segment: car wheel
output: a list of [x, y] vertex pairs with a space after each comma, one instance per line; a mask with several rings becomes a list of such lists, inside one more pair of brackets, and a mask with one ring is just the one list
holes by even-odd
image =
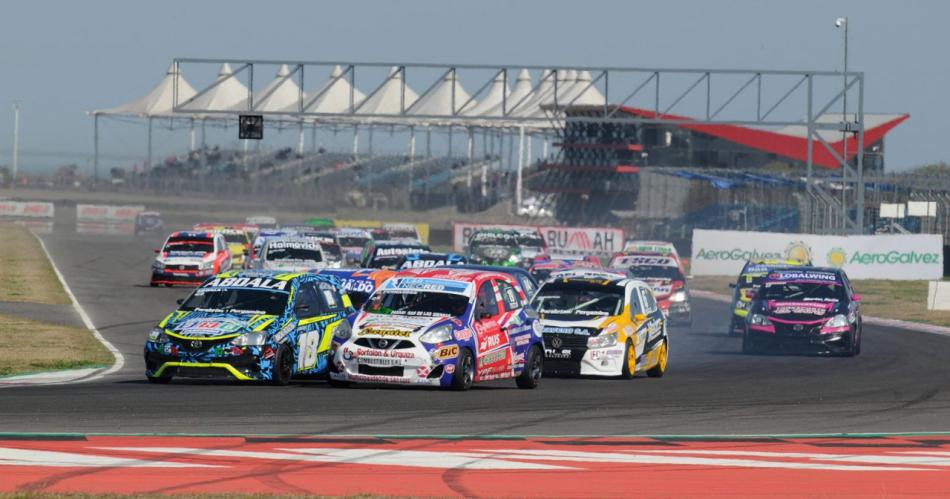
[[751, 334], [747, 330], [742, 336], [742, 353], [747, 354], [755, 353], [756, 347], [753, 339]]
[[540, 348], [536, 344], [530, 348], [527, 356], [527, 360], [522, 372], [516, 379], [517, 388], [528, 389], [533, 389], [538, 387], [542, 375], [543, 367], [543, 354]]
[[154, 282], [151, 282], [149, 283], [150, 287], [158, 287], [158, 284]]
[[657, 378], [661, 377], [666, 373], [668, 362], [668, 340], [664, 339], [658, 348], [657, 355], [658, 357], [657, 362], [652, 368], [647, 371], [647, 375], [650, 377]]
[[456, 369], [452, 376], [451, 389], [461, 391], [468, 390], [472, 385], [474, 381], [475, 371], [475, 364], [473, 356], [470, 350], [463, 348], [460, 352], [457, 362]]
[[848, 345], [846, 349], [841, 353], [842, 356], [847, 357], [852, 357], [857, 355], [857, 342], [859, 341], [859, 337], [856, 329], [848, 335]]
[[172, 378], [173, 377], [169, 376], [159, 377], [147, 376], [147, 378], [150, 383], [157, 384], [169, 384]]
[[289, 384], [291, 380], [294, 359], [292, 353], [288, 347], [282, 344], [279, 347], [275, 357], [271, 375], [271, 384], [278, 386], [285, 386]]
[[634, 377], [636, 373], [636, 352], [631, 340], [628, 339], [625, 345], [624, 356], [623, 355], [624, 362], [621, 371], [621, 378], [626, 379], [630, 379]]

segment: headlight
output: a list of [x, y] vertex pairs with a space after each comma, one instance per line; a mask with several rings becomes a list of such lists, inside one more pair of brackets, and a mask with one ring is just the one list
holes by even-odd
[[260, 332], [249, 332], [237, 337], [231, 341], [231, 344], [237, 346], [262, 346], [266, 341], [266, 333]]
[[165, 268], [165, 264], [161, 261], [157, 260], [153, 262], [152, 267], [157, 270], [162, 270]]
[[768, 326], [773, 325], [766, 316], [761, 314], [750, 314], [748, 317], [748, 322], [753, 325]]
[[673, 293], [669, 300], [672, 302], [685, 302], [687, 298], [687, 294], [686, 294], [685, 290], [680, 290], [674, 293]]
[[452, 327], [448, 325], [444, 325], [435, 328], [422, 335], [419, 339], [426, 343], [434, 344], [441, 343], [452, 340]]
[[352, 335], [352, 330], [348, 322], [344, 320], [334, 327], [333, 334], [332, 332], [334, 338], [340, 341], [345, 341], [349, 339]]
[[168, 343], [169, 339], [162, 328], [156, 327], [149, 332], [148, 341], [161, 344]]
[[847, 327], [849, 324], [848, 319], [845, 315], [840, 314], [833, 316], [830, 320], [826, 322], [824, 326], [830, 328]]
[[616, 334], [610, 333], [612, 334], [602, 334], [598, 336], [590, 337], [587, 343], [588, 348], [603, 348], [615, 346], [618, 343]]

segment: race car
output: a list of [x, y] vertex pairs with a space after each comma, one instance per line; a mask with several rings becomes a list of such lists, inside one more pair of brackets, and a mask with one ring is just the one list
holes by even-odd
[[654, 254], [665, 255], [675, 259], [678, 265], [682, 265], [682, 261], [675, 247], [671, 242], [665, 241], [633, 240], [627, 240], [624, 245], [623, 254], [631, 255], [634, 254]]
[[784, 260], [766, 259], [764, 260], [750, 260], [745, 263], [736, 283], [729, 285], [734, 290], [730, 307], [731, 313], [729, 329], [729, 334], [736, 336], [742, 335], [745, 329], [745, 322], [752, 299], [753, 292], [760, 286], [767, 274], [773, 270], [799, 267], [811, 264], [792, 259]]
[[319, 273], [323, 275], [333, 276], [339, 280], [343, 288], [347, 293], [355, 309], [361, 309], [363, 305], [381, 284], [396, 274], [396, 271], [383, 269], [322, 269]]
[[287, 385], [295, 375], [317, 375], [325, 372], [332, 336], [350, 328], [345, 316], [353, 313], [352, 306], [336, 279], [327, 276], [256, 271], [236, 271], [219, 274], [210, 279], [183, 301], [177, 311], [171, 313], [150, 331], [145, 346], [146, 378], [153, 383], [167, 383], [174, 377], [222, 378], [269, 381], [276, 385]]
[[467, 264], [467, 259], [462, 255], [454, 253], [440, 253], [426, 252], [406, 255], [400, 258], [395, 267], [400, 270], [429, 268], [462, 265]]
[[297, 235], [296, 231], [291, 231], [279, 229], [267, 229], [259, 232], [253, 241], [249, 254], [245, 261], [245, 268], [258, 268], [260, 264], [259, 260], [261, 255], [261, 251], [268, 239], [291, 236]]
[[223, 236], [209, 231], [179, 231], [171, 234], [160, 249], [154, 250], [157, 254], [152, 266], [150, 285], [154, 287], [160, 285], [170, 286], [177, 285], [188, 285], [197, 286], [216, 273], [230, 270], [232, 266], [231, 256]]
[[381, 227], [383, 230], [387, 231], [391, 239], [407, 239], [421, 242], [421, 239], [418, 233], [416, 226], [412, 224], [398, 223], [384, 223]]
[[251, 239], [248, 233], [247, 228], [244, 224], [236, 225], [212, 224], [196, 224], [192, 230], [205, 230], [217, 233], [222, 234], [227, 242], [229, 250], [231, 254], [233, 267], [243, 268], [247, 257], [250, 253], [251, 245]]
[[514, 377], [519, 388], [536, 388], [543, 372], [543, 353], [540, 324], [535, 313], [525, 305], [525, 298], [512, 278], [501, 273], [445, 269], [400, 271], [377, 290], [359, 313], [351, 330], [340, 330], [334, 338], [335, 351], [329, 377], [337, 385], [351, 382], [424, 385], [466, 390], [475, 382]]
[[601, 267], [600, 261], [595, 257], [585, 257], [580, 259], [572, 258], [536, 258], [534, 263], [529, 268], [529, 272], [537, 281], [542, 281], [548, 278], [552, 272], [575, 268], [597, 268]]
[[264, 270], [279, 270], [291, 272], [309, 272], [325, 267], [327, 263], [321, 244], [318, 239], [296, 236], [269, 238], [264, 245], [260, 257], [257, 261], [258, 268]]
[[774, 269], [768, 272], [758, 289], [753, 292], [754, 298], [746, 318], [742, 346], [743, 354], [781, 347], [817, 349], [822, 352], [848, 356], [860, 355], [861, 347], [862, 319], [860, 307], [860, 296], [855, 293], [844, 271], [840, 269], [803, 266], [792, 268]]
[[335, 232], [335, 240], [343, 252], [344, 258], [344, 264], [348, 265], [358, 263], [360, 258], [361, 253], [366, 244], [373, 240], [372, 236], [366, 229], [348, 228], [343, 228]]
[[138, 235], [150, 232], [161, 231], [164, 227], [163, 221], [159, 212], [155, 211], [144, 211], [136, 214], [134, 231], [136, 235]]
[[516, 266], [524, 268], [529, 268], [537, 257], [543, 254], [543, 248], [536, 245], [544, 243], [539, 234], [534, 237], [512, 230], [490, 229], [479, 229], [474, 232], [469, 240], [468, 247], [468, 257], [471, 262], [480, 264], [500, 266]]
[[624, 269], [628, 277], [641, 280], [651, 286], [655, 297], [665, 315], [669, 318], [671, 324], [682, 324], [688, 326], [692, 324], [691, 307], [687, 280], [680, 267], [678, 262], [669, 255], [652, 255], [639, 254], [617, 256], [610, 263]]
[[388, 231], [382, 228], [370, 228], [368, 230], [371, 236], [374, 241], [387, 241], [392, 239], [392, 238]]
[[317, 240], [320, 244], [323, 252], [324, 262], [324, 266], [328, 268], [342, 268], [344, 265], [344, 258], [342, 250], [336, 241], [335, 229], [311, 229], [307, 230], [298, 230], [294, 231], [296, 236]]
[[661, 377], [666, 372], [669, 352], [669, 338], [666, 319], [656, 301], [650, 286], [644, 282], [628, 278], [620, 273], [587, 269], [577, 269], [557, 272], [542, 284], [531, 303], [541, 316], [545, 349], [545, 374], [568, 375], [617, 376], [629, 379], [642, 372], [651, 377]]
[[382, 268], [395, 269], [401, 258], [406, 255], [432, 251], [429, 246], [417, 242], [401, 240], [390, 240], [388, 241], [371, 241], [365, 246], [361, 255], [360, 266], [364, 268]]

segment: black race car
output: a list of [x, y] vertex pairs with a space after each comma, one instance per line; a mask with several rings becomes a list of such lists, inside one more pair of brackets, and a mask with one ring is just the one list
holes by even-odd
[[742, 346], [744, 354], [772, 348], [804, 348], [846, 356], [856, 356], [861, 352], [862, 321], [859, 295], [855, 293], [844, 271], [832, 268], [808, 267], [774, 269], [766, 275], [760, 287], [754, 291], [753, 298], [745, 324]]

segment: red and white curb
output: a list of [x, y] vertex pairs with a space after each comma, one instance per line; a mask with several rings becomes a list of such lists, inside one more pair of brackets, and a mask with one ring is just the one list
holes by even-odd
[[261, 437], [107, 436], [67, 437], [63, 440], [0, 439], [0, 492], [163, 494], [218, 493], [431, 496], [548, 497], [710, 496], [787, 495], [859, 496], [902, 495], [943, 496], [950, 494], [950, 436], [853, 438], [737, 438], [710, 440], [641, 437], [469, 439], [358, 437]]
[[[950, 336], [950, 327], [946, 327], [929, 324], [894, 319], [882, 318], [864, 315], [861, 319], [866, 323], [872, 325], [903, 329], [916, 332], [920, 332], [945, 336]], [[715, 292], [700, 290], [691, 290], [690, 295], [696, 297], [729, 304], [732, 300], [730, 296]]]

